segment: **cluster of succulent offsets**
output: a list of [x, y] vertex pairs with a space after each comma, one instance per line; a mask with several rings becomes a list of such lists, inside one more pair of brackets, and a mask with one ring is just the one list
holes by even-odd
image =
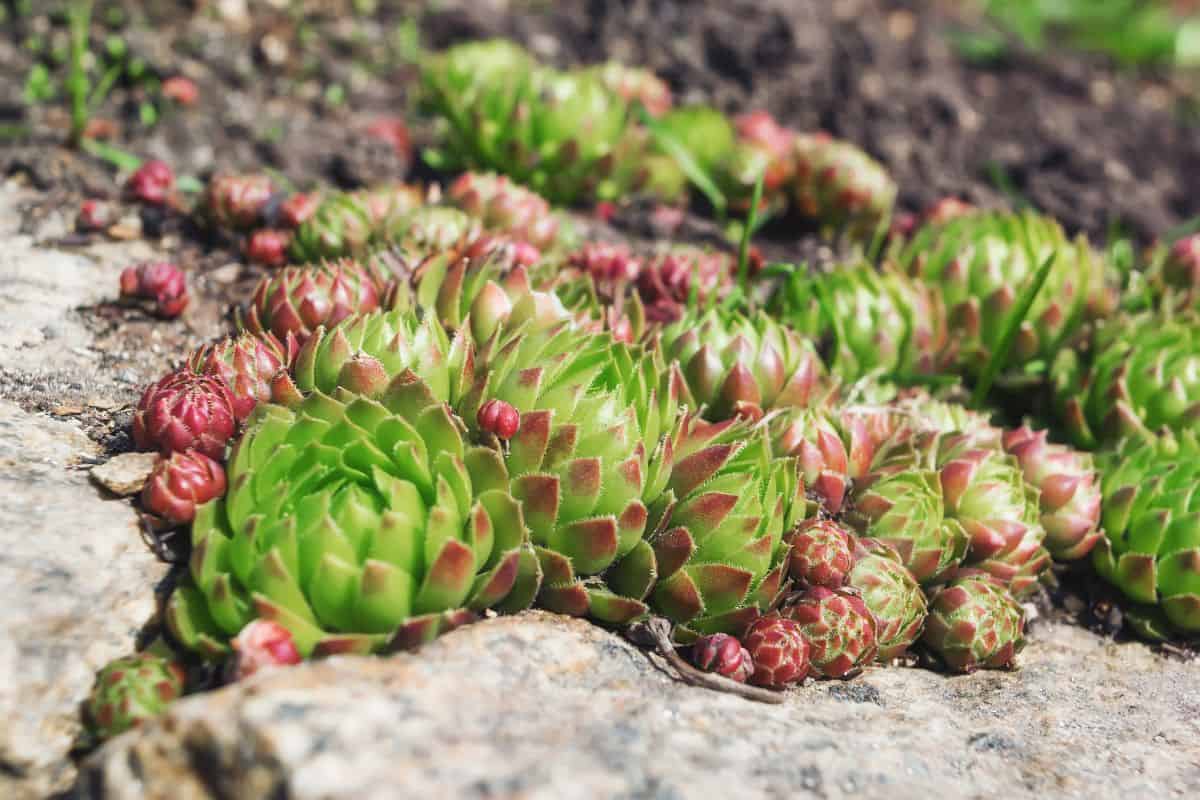
[[[707, 107], [672, 108], [670, 91], [648, 73], [611, 64], [570, 73], [547, 70], [512, 43], [482, 41], [434, 57], [423, 78], [427, 104], [444, 118], [434, 165], [495, 170], [454, 174], [446, 190], [397, 183], [349, 192], [284, 193], [260, 175], [216, 176], [194, 214], [266, 270], [228, 338], [202, 348], [145, 391], [133, 418], [135, 444], [162, 454], [141, 496], [143, 510], [190, 545], [186, 571], [162, 609], [163, 636], [142, 653], [102, 671], [88, 714], [103, 737], [154, 715], [184, 690], [183, 663], [232, 681], [322, 655], [405, 650], [487, 615], [538, 607], [619, 628], [648, 620], [715, 683], [747, 694], [815, 679], [848, 679], [876, 665], [937, 664], [953, 672], [1012, 667], [1025, 642], [1025, 608], [1058, 561], [1088, 564], [1128, 596], [1131, 627], [1151, 639], [1200, 634], [1200, 338], [1200, 238], [1165, 249], [1136, 295], [1118, 293], [1105, 258], [1047, 218], [940, 203], [910, 227], [893, 225], [890, 246], [823, 272], [752, 269], [730, 253], [683, 243], [653, 249], [581, 238], [574, 220], [549, 203], [625, 195], [649, 172], [651, 188], [668, 186], [673, 139], [746, 210], [760, 174], [767, 209], [793, 208], [856, 236], [887, 229], [895, 187], [865, 154], [823, 135], [796, 135], [762, 113], [730, 119]], [[1002, 414], [954, 402], [961, 380], [984, 391], [996, 375], [1047, 391], [1051, 430], [995, 424]], [[188, 301], [181, 271], [169, 265], [141, 265], [122, 275], [122, 291], [174, 317]], [[132, 184], [145, 202], [159, 202], [172, 191], [157, 165]]]

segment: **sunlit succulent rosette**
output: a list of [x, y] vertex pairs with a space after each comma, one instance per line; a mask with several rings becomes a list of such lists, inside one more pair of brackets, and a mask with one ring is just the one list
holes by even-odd
[[[701, 169], [707, 173], [713, 173], [729, 158], [735, 147], [736, 137], [734, 127], [729, 118], [713, 107], [701, 105], [691, 105], [674, 108], [658, 120], [658, 129], [683, 147]], [[669, 156], [675, 155], [659, 146], [657, 151]]]
[[159, 653], [146, 651], [117, 659], [105, 665], [97, 674], [94, 686], [83, 706], [85, 722], [89, 731], [100, 740], [111, 738], [162, 714], [170, 703], [183, 694], [185, 676], [183, 668], [177, 661]]
[[693, 408], [703, 407], [705, 416], [715, 420], [737, 416], [761, 417], [763, 412], [775, 407], [806, 406], [815, 392], [821, 389], [824, 368], [809, 342], [761, 312], [752, 316], [712, 310], [690, 313], [661, 330], [659, 343], [666, 358], [679, 362], [689, 390], [688, 403]]
[[291, 242], [290, 251], [293, 260], [302, 263], [364, 255], [369, 248], [373, 235], [372, 221], [368, 206], [359, 198], [350, 193], [337, 193], [324, 198], [315, 212], [297, 228]]
[[247, 174], [243, 175], [217, 175], [211, 179], [206, 190], [201, 210], [204, 217], [215, 226], [231, 231], [252, 228], [262, 220], [264, 211], [272, 199], [274, 187], [270, 177], [264, 174]]
[[233, 409], [239, 421], [244, 421], [259, 403], [269, 401], [271, 397], [271, 381], [280, 372], [289, 368], [294, 361], [298, 348], [295, 337], [288, 339], [286, 344], [268, 331], [258, 335], [244, 332], [201, 349], [194, 354], [191, 360], [191, 368], [198, 372], [215, 376], [225, 382], [231, 392]]
[[952, 671], [970, 673], [980, 668], [1001, 669], [1011, 668], [1025, 643], [1024, 632], [1025, 619], [1023, 609], [1000, 584], [986, 574], [966, 574], [948, 583], [932, 595], [922, 641], [934, 651]]
[[905, 566], [922, 585], [931, 585], [961, 564], [967, 553], [969, 539], [961, 524], [947, 514], [938, 473], [932, 470], [910, 469], [891, 472], [883, 471], [872, 472], [856, 485], [852, 510], [843, 517], [860, 535], [878, 539], [896, 550]]
[[781, 211], [789, 201], [789, 187], [794, 180], [796, 169], [793, 146], [796, 133], [782, 126], [768, 112], [760, 111], [740, 115], [734, 121], [737, 138], [736, 145], [717, 168], [717, 178], [736, 210], [745, 211], [749, 209], [755, 186], [761, 175], [763, 182], [763, 210]]
[[890, 378], [909, 378], [943, 372], [948, 365], [943, 363], [947, 340], [946, 318], [940, 295], [929, 287], [892, 269], [877, 270], [872, 264], [862, 262], [811, 276], [793, 274], [782, 284], [773, 299], [773, 306], [780, 318], [800, 332], [817, 340], [830, 355], [827, 360], [833, 373], [851, 382], [870, 374]]
[[1055, 393], [1068, 434], [1081, 446], [1091, 448], [1129, 436], [1148, 436], [1165, 429], [1178, 434], [1185, 431], [1200, 432], [1200, 317], [1193, 313], [1179, 314], [1149, 312], [1128, 317], [1116, 317], [1099, 328], [1093, 338], [1090, 363], [1073, 350], [1061, 353], [1054, 366]]
[[641, 616], [656, 573], [654, 553], [645, 540], [648, 500], [661, 495], [672, 461], [671, 441], [664, 435], [675, 418], [678, 400], [662, 393], [672, 391], [656, 364], [648, 363], [608, 337], [580, 329], [562, 307], [553, 296], [534, 293], [517, 300], [508, 318], [478, 350], [476, 382], [457, 406], [463, 419], [476, 420], [487, 402], [500, 399], [519, 412], [520, 426], [505, 447], [505, 462], [512, 477], [512, 495], [521, 501], [545, 576], [537, 602], [545, 608], [619, 625]]
[[293, 409], [271, 404], [258, 407], [230, 460], [228, 495], [198, 509], [192, 532], [192, 552], [187, 579], [172, 593], [165, 618], [179, 643], [212, 659], [228, 654], [230, 639], [255, 617], [274, 621], [289, 630], [300, 653], [309, 656], [348, 652], [362, 653], [416, 645], [469, 620], [488, 607], [526, 607], [536, 593], [537, 563], [529, 547], [520, 503], [509, 494], [504, 463], [496, 451], [467, 445], [463, 426], [413, 373], [403, 373], [377, 401], [340, 390], [332, 396], [316, 391]]
[[570, 203], [584, 198], [619, 199], [638, 181], [641, 137], [626, 137], [630, 106], [595, 76], [584, 72], [564, 72], [536, 65], [528, 55], [509, 42], [493, 41], [461, 44], [433, 57], [423, 73], [424, 103], [440, 116], [440, 147], [426, 152], [426, 159], [439, 169], [490, 169], [509, 175], [556, 203]]
[[353, 314], [369, 312], [379, 307], [379, 289], [376, 278], [360, 262], [344, 259], [338, 261], [303, 267], [287, 267], [265, 278], [258, 284], [242, 322], [245, 329], [256, 335], [270, 333], [285, 342], [293, 338], [301, 345], [320, 326], [330, 327]]
[[447, 195], [450, 203], [479, 219], [487, 230], [500, 232], [528, 242], [543, 251], [552, 248], [557, 240], [559, 221], [547, 202], [538, 194], [501, 174], [466, 172], [450, 186]]
[[795, 174], [793, 197], [800, 214], [818, 220], [822, 225], [855, 238], [866, 239], [875, 234], [891, 213], [898, 188], [883, 166], [854, 144], [820, 133], [795, 136], [793, 147]]
[[941, 488], [946, 516], [958, 522], [967, 535], [969, 544], [964, 564], [992, 575], [1017, 596], [1029, 593], [1049, 566], [1052, 559], [1042, 543], [1046, 535], [1040, 521], [1038, 490], [1027, 482], [1016, 459], [1006, 454], [997, 446], [983, 446], [975, 433], [944, 432], [928, 429], [890, 446], [876, 458], [876, 468], [885, 471], [927, 470], [936, 471]]
[[795, 459], [773, 459], [765, 428], [749, 428], [746, 422], [708, 423], [691, 414], [682, 418], [674, 438], [674, 463], [665, 492], [651, 506], [652, 543], [658, 567], [658, 582], [649, 600], [653, 610], [676, 623], [676, 638], [684, 643], [700, 635], [721, 632], [739, 634], [777, 601], [786, 581], [789, 549], [782, 536], [806, 513], [802, 481]]
[[983, 370], [998, 347], [1024, 293], [1028, 291], [1044, 261], [1053, 256], [1049, 274], [1018, 328], [1012, 347], [1001, 367], [1007, 370], [1046, 366], [1080, 329], [1093, 293], [1104, 290], [1104, 265], [1083, 237], [1070, 241], [1056, 221], [1029, 211], [1020, 214], [980, 213], [957, 217], [942, 225], [929, 225], [919, 230], [897, 256], [897, 264], [911, 274], [923, 278], [941, 294], [949, 316], [951, 349], [949, 353], [960, 367], [976, 375]]
[[861, 592], [863, 601], [875, 617], [877, 624], [878, 661], [886, 662], [903, 656], [910, 645], [919, 639], [923, 630], [927, 611], [927, 599], [915, 577], [903, 564], [899, 555], [894, 548], [875, 539], [859, 538], [856, 543], [855, 564], [848, 576], [848, 584]]
[[340, 388], [364, 396], [377, 397], [384, 393], [397, 376], [410, 371], [421, 379], [439, 400], [453, 404], [463, 395], [473, 379], [472, 345], [467, 337], [448, 334], [431, 315], [421, 318], [410, 310], [373, 311], [353, 317], [329, 329], [319, 328], [300, 350], [292, 371], [278, 373], [270, 385], [274, 401], [294, 407], [313, 391], [333, 394]]
[[1162, 639], [1177, 635], [1194, 636], [1200, 633], [1200, 491], [1200, 446], [1191, 432], [1176, 437], [1165, 436], [1154, 439], [1131, 438], [1097, 458], [1102, 477], [1104, 537], [1092, 552], [1095, 570], [1140, 606], [1130, 609], [1126, 616], [1138, 632], [1150, 639]]

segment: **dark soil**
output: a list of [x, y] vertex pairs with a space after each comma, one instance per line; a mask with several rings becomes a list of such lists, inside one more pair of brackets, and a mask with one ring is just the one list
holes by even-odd
[[[408, 165], [388, 147], [362, 136], [362, 128], [379, 115], [403, 114], [411, 120], [411, 48], [404, 44], [405, 20], [419, 20], [422, 46], [436, 49], [469, 37], [512, 35], [546, 59], [565, 64], [616, 58], [651, 66], [668, 80], [682, 101], [710, 101], [729, 112], [767, 108], [798, 129], [824, 129], [858, 143], [883, 160], [901, 185], [901, 205], [913, 212], [948, 194], [986, 205], [1027, 202], [1060, 218], [1068, 228], [1101, 237], [1117, 222], [1145, 242], [1200, 214], [1200, 138], [1183, 113], [1189, 102], [1164, 75], [1120, 75], [1102, 60], [1069, 54], [1037, 55], [1015, 50], [1001, 62], [978, 68], [961, 60], [946, 34], [979, 21], [962, 19], [959, 4], [873, 0], [726, 0], [705, 3], [657, 0], [562, 0], [553, 3], [456, 0], [434, 4], [383, 1], [368, 19], [352, 13], [350, 2], [308, 2], [302, 15], [274, 9], [270, 3], [250, 3], [254, 16], [222, 20], [181, 0], [153, 0], [143, 4], [98, 3], [97, 20], [108, 6], [139, 7], [124, 25], [110, 31], [97, 22], [93, 39], [98, 47], [107, 33], [120, 33], [157, 76], [186, 75], [198, 82], [201, 100], [193, 109], [169, 109], [151, 129], [138, 123], [139, 86], [118, 86], [99, 114], [117, 124], [116, 144], [140, 155], [164, 158], [182, 173], [202, 176], [216, 170], [271, 167], [301, 186], [320, 180], [349, 185], [404, 176]], [[55, 200], [63, 190], [112, 196], [116, 188], [110, 167], [59, 150], [67, 122], [61, 106], [24, 107], [20, 94], [32, 59], [26, 44], [32, 34], [60, 44], [66, 32], [61, 20], [35, 12], [35, 17], [9, 22], [0, 43], [0, 111], [8, 128], [25, 131], [0, 150], [0, 169], [25, 172]]]

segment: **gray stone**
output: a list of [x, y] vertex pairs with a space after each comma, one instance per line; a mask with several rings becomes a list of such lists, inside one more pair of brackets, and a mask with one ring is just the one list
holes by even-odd
[[952, 677], [919, 669], [873, 668], [851, 683], [814, 683], [792, 690], [781, 707], [761, 704], [676, 683], [660, 664], [617, 636], [583, 621], [533, 612], [462, 628], [415, 653], [385, 658], [342, 657], [260, 675], [215, 693], [181, 700], [161, 719], [112, 741], [85, 763], [80, 789], [84, 798], [373, 798], [400, 797], [641, 798], [951, 798], [1000, 797], [1111, 798], [1200, 796], [1200, 665], [1166, 662], [1141, 644], [1113, 644], [1074, 626], [1041, 624], [1015, 672]]
[[105, 462], [92, 468], [90, 475], [95, 482], [117, 496], [130, 496], [140, 492], [158, 460], [158, 453], [133, 452], [120, 454]]
[[89, 483], [79, 461], [95, 458], [98, 449], [75, 425], [24, 412], [9, 402], [0, 401], [0, 536], [0, 586], [5, 588], [0, 610], [0, 793], [2, 797], [38, 796], [70, 786], [75, 770], [67, 754], [80, 729], [78, 705], [90, 688], [95, 670], [111, 659], [132, 651], [137, 631], [154, 613], [153, 588], [166, 571], [142, 542], [133, 510], [127, 502], [103, 499]]

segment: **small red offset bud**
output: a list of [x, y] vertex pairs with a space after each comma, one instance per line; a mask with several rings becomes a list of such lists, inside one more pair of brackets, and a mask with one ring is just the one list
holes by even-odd
[[161, 89], [163, 96], [182, 106], [193, 106], [198, 100], [198, 89], [193, 80], [183, 76], [174, 76], [165, 80], [162, 84]]
[[184, 273], [174, 264], [167, 262], [149, 262], [125, 268], [120, 277], [120, 294], [123, 299], [140, 299], [154, 301], [154, 314], [167, 319], [175, 318], [180, 315], [188, 305], [189, 299]]
[[846, 581], [847, 576], [854, 565], [852, 536], [835, 521], [827, 519], [812, 519], [799, 524], [791, 538], [790, 572], [793, 579], [806, 586], [841, 587]]
[[148, 511], [174, 524], [186, 524], [194, 519], [196, 507], [224, 494], [226, 487], [226, 477], [222, 466], [210, 457], [194, 450], [176, 452], [157, 462], [141, 494], [143, 507]]
[[258, 619], [247, 624], [231, 642], [235, 654], [232, 672], [233, 680], [242, 680], [266, 668], [290, 666], [300, 663], [302, 659], [291, 633], [281, 625], [270, 620]]
[[130, 177], [126, 185], [127, 192], [134, 198], [142, 202], [155, 205], [162, 205], [167, 203], [175, 185], [175, 177], [173, 172], [167, 164], [160, 160], [147, 160]]
[[520, 415], [516, 408], [506, 402], [495, 398], [484, 403], [480, 408], [477, 414], [477, 422], [481, 430], [491, 433], [504, 440], [509, 439], [517, 433], [520, 427]]
[[781, 688], [785, 685], [803, 680], [809, 670], [809, 646], [798, 623], [773, 614], [759, 619], [750, 626], [742, 640], [754, 663], [754, 672], [749, 681], [757, 685], [772, 688]]
[[251, 262], [272, 267], [285, 265], [287, 259], [287, 253], [293, 236], [290, 231], [274, 229], [261, 229], [253, 233], [246, 244], [246, 256]]
[[104, 230], [112, 223], [112, 213], [109, 205], [99, 200], [89, 199], [82, 202], [76, 221], [76, 227], [78, 231], [85, 232]]
[[754, 665], [749, 651], [733, 636], [721, 632], [700, 639], [693, 644], [691, 654], [694, 665], [703, 671], [716, 673], [740, 683], [745, 683], [754, 672]]
[[217, 377], [198, 374], [190, 369], [184, 368], [171, 373], [146, 389], [134, 414], [132, 432], [135, 443], [141, 450], [157, 450], [165, 455], [195, 449], [214, 459], [221, 459], [227, 442], [235, 432], [236, 426], [232, 395], [227, 385]]

